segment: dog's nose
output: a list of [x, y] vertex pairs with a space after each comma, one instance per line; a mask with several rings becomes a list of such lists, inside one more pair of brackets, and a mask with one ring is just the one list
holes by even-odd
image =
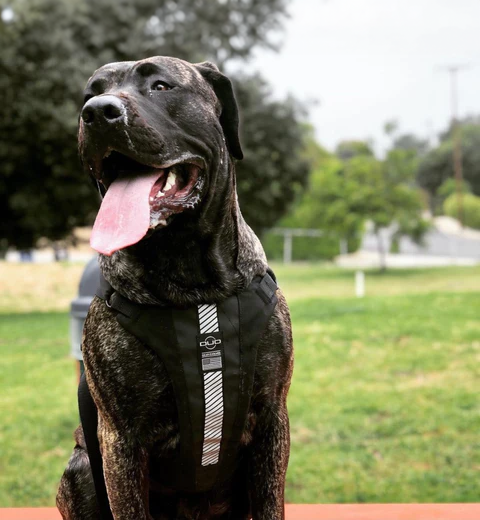
[[104, 95], [100, 96], [96, 96], [87, 101], [82, 110], [81, 116], [84, 123], [91, 124], [114, 123], [123, 118], [125, 114], [125, 107], [120, 100], [120, 99], [112, 95]]

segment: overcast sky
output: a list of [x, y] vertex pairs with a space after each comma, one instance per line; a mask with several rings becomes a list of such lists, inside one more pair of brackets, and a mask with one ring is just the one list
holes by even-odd
[[[465, 64], [469, 67], [459, 73], [459, 115], [480, 113], [480, 0], [292, 0], [290, 7], [291, 18], [286, 21], [281, 51], [277, 54], [265, 51], [257, 52], [251, 66], [259, 69], [273, 86], [277, 96], [290, 92], [311, 105], [310, 116], [320, 143], [332, 150], [341, 139], [373, 139], [378, 150], [382, 150], [387, 141], [383, 133], [385, 120], [398, 119], [402, 131], [415, 133], [423, 137], [432, 137], [445, 127], [450, 116], [450, 76], [440, 67], [452, 64]], [[315, 107], [311, 100], [319, 100]]]

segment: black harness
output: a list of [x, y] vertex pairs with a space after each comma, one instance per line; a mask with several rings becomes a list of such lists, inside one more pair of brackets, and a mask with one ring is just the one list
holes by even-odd
[[[172, 381], [177, 406], [180, 436], [180, 451], [169, 467], [162, 466], [162, 475], [168, 475], [169, 487], [190, 493], [206, 491], [231, 477], [237, 463], [240, 440], [244, 429], [252, 392], [258, 342], [277, 304], [275, 275], [269, 269], [263, 277], [257, 276], [245, 290], [217, 304], [206, 304], [182, 310], [175, 308], [136, 304], [121, 296], [102, 278], [97, 294], [115, 314], [118, 322], [161, 358]], [[102, 462], [97, 435], [97, 410], [83, 375], [79, 388], [79, 410], [102, 520], [112, 519], [104, 481]], [[161, 480], [163, 476], [155, 474], [155, 468], [151, 468], [150, 475], [153, 480]]]

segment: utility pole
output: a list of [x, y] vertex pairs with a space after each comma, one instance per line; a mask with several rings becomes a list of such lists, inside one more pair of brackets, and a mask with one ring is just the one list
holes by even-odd
[[453, 155], [454, 175], [456, 184], [458, 219], [462, 228], [464, 224], [463, 193], [463, 172], [462, 159], [461, 136], [461, 129], [458, 120], [458, 91], [457, 84], [458, 72], [469, 67], [467, 65], [450, 65], [443, 68], [450, 74], [451, 88], [451, 120], [453, 147]]

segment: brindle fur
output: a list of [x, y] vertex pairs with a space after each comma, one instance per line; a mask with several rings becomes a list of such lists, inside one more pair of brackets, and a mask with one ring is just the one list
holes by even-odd
[[[237, 201], [234, 170], [228, 134], [234, 132], [224, 117], [221, 125], [219, 117], [226, 103], [235, 104], [234, 96], [217, 91], [209, 71], [225, 80], [211, 64], [193, 65], [177, 59], [158, 57], [142, 61], [107, 65], [96, 72], [88, 84], [103, 77], [102, 92], [117, 95], [126, 104], [128, 117], [123, 127], [96, 134], [80, 125], [79, 134], [80, 153], [84, 161], [114, 143], [116, 150], [146, 159], [156, 155], [169, 159], [180, 153], [200, 153], [205, 161], [206, 185], [198, 208], [178, 214], [167, 228], [156, 231], [136, 245], [117, 252], [110, 257], [100, 255], [100, 266], [105, 277], [118, 292], [133, 301], [182, 307], [221, 301], [246, 287], [256, 275], [264, 275], [267, 265], [265, 255], [258, 239], [242, 218]], [[114, 520], [173, 519], [283, 519], [285, 475], [289, 456], [289, 426], [286, 401], [293, 365], [292, 335], [288, 308], [282, 293], [277, 290], [278, 304], [260, 340], [251, 403], [239, 453], [239, 465], [231, 480], [206, 493], [188, 494], [176, 491], [167, 485], [149, 489], [149, 466], [154, 463], [157, 468], [179, 448], [179, 431], [172, 385], [160, 359], [120, 326], [102, 300], [94, 299], [85, 322], [83, 352], [88, 385], [99, 412], [98, 432], [104, 463], [104, 474]], [[76, 445], [60, 484], [56, 504], [65, 520], [95, 520], [99, 519], [82, 431], [80, 426], [76, 432]], [[178, 102], [172, 97], [167, 105], [162, 98], [151, 99], [142, 92], [135, 75], [139, 66], [154, 64], [178, 86]]]

